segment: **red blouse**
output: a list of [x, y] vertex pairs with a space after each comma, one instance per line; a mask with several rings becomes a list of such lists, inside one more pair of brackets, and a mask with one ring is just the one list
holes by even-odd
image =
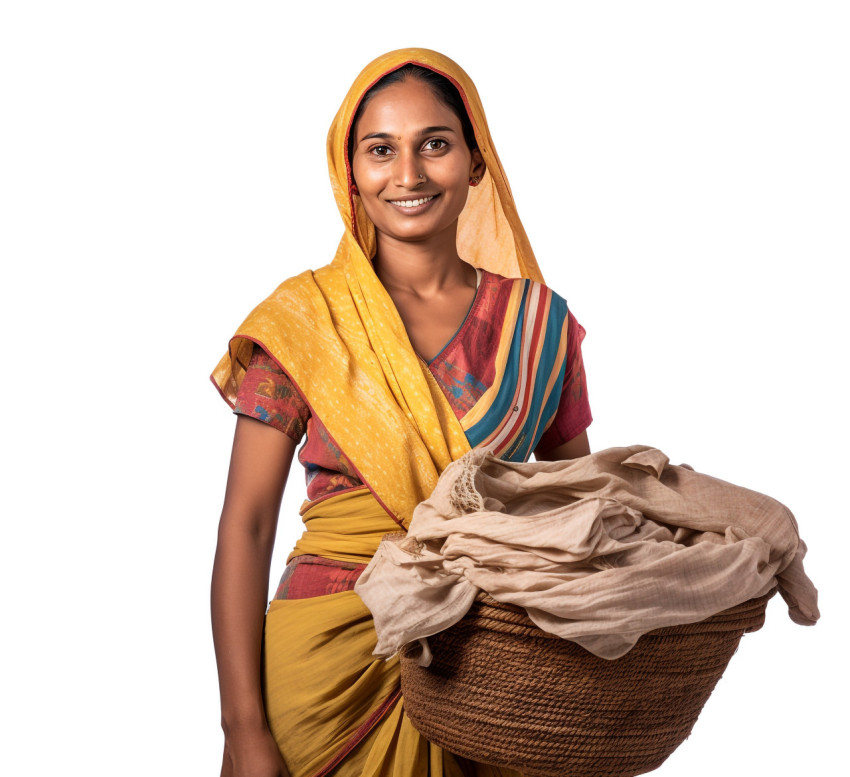
[[[255, 346], [249, 366], [237, 394], [234, 412], [250, 416], [269, 424], [298, 442], [306, 435], [306, 440], [299, 450], [298, 459], [305, 468], [308, 500], [312, 501], [331, 493], [362, 485], [348, 459], [334, 443], [320, 420], [312, 415], [304, 398], [290, 379], [262, 348]], [[459, 329], [428, 366], [460, 420], [494, 381], [496, 352], [513, 280], [482, 270], [479, 286], [467, 316]], [[586, 332], [569, 312], [566, 368], [559, 409], [540, 440], [534, 452], [546, 452], [570, 440], [585, 430], [592, 422], [580, 345]]]

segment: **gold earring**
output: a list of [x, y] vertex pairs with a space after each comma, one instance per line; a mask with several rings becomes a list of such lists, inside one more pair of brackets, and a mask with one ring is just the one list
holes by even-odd
[[481, 178], [477, 176], [476, 176], [469, 178], [469, 185], [471, 186], [475, 186], [479, 185]]

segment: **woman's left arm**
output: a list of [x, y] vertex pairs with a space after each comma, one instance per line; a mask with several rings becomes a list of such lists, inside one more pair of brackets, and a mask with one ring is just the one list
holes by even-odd
[[565, 443], [544, 453], [535, 453], [535, 459], [540, 460], [551, 461], [573, 459], [581, 457], [590, 454], [590, 449], [587, 431], [585, 430]]

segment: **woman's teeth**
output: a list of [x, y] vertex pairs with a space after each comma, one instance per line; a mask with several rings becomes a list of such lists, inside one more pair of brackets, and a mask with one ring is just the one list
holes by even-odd
[[433, 195], [428, 197], [422, 198], [414, 200], [390, 201], [393, 204], [399, 206], [403, 208], [412, 208], [421, 205], [431, 200], [435, 197]]

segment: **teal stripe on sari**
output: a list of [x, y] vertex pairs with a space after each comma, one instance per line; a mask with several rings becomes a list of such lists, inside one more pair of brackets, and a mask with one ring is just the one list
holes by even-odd
[[[561, 339], [568, 310], [566, 301], [546, 287], [541, 287], [541, 293], [549, 296], [548, 316], [535, 337], [530, 331], [541, 306], [532, 302], [533, 283], [526, 280], [503, 377], [492, 405], [481, 419], [465, 432], [472, 448], [480, 445], [501, 432], [504, 437], [512, 424], [512, 418], [519, 413], [526, 415], [521, 429], [495, 444], [494, 454], [511, 461], [527, 461], [559, 405], [566, 364], [566, 348]], [[517, 393], [524, 374], [530, 383], [525, 400], [517, 398]], [[523, 356], [523, 340], [533, 336], [528, 353]], [[539, 354], [537, 370], [532, 373], [532, 363]], [[555, 378], [547, 396], [546, 390], [554, 374]], [[518, 401], [523, 401], [523, 406], [516, 410]]]

